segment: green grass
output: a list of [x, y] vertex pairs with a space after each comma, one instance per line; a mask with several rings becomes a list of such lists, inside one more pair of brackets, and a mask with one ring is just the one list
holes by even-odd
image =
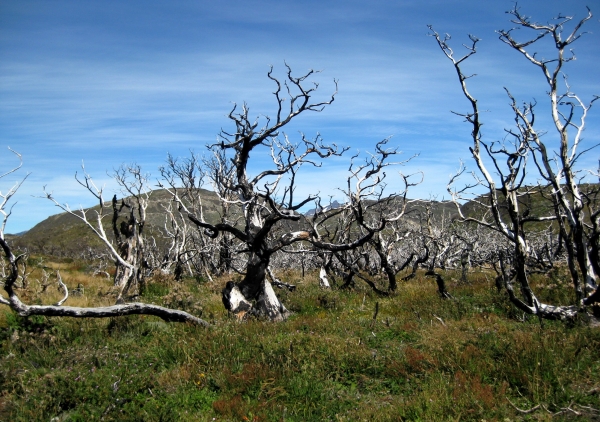
[[[193, 279], [180, 284], [162, 278], [149, 288], [145, 300], [162, 304], [179, 305], [215, 324], [208, 329], [182, 324], [167, 324], [153, 317], [135, 316], [98, 320], [19, 318], [5, 309], [0, 322], [0, 420], [23, 421], [41, 420], [70, 421], [112, 420], [267, 421], [334, 421], [559, 420], [574, 415], [568, 414], [553, 418], [543, 409], [527, 415], [517, 412], [508, 400], [524, 410], [541, 403], [553, 413], [569, 406], [583, 414], [576, 420], [593, 420], [600, 415], [580, 406], [599, 409], [600, 331], [582, 325], [568, 326], [562, 323], [545, 321], [543, 328], [535, 317], [523, 320], [503, 296], [498, 294], [483, 274], [474, 275], [468, 285], [447, 284], [456, 300], [439, 300], [433, 280], [422, 277], [400, 284], [397, 296], [381, 299], [360, 286], [356, 291], [326, 291], [319, 288], [316, 273], [303, 280], [289, 274], [298, 285], [297, 292], [276, 291], [294, 315], [284, 323], [251, 320], [239, 323], [227, 315], [220, 301], [221, 282], [200, 284]], [[92, 305], [105, 281], [98, 281], [89, 300]], [[373, 320], [376, 301], [380, 304], [377, 319]], [[553, 282], [552, 294], [563, 286]]]

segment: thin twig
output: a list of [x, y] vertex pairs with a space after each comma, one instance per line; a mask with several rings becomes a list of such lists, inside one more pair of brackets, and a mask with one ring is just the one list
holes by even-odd
[[441, 318], [434, 314], [432, 314], [434, 317], [435, 318], [444, 326], [446, 326], [446, 325], [442, 319], [443, 318]]
[[539, 404], [531, 408], [526, 410], [518, 408], [515, 404], [514, 404], [507, 398], [505, 399], [519, 412], [524, 414], [528, 414], [532, 413], [541, 408], [541, 405]]

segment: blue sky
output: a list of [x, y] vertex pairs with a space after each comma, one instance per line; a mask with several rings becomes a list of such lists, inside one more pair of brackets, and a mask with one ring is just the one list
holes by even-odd
[[[520, 100], [538, 99], [542, 114], [546, 91], [539, 71], [498, 40], [494, 30], [512, 27], [505, 12], [512, 7], [513, 1], [450, 0], [394, 1], [106, 1], [1, 0], [0, 5], [0, 139], [0, 173], [16, 162], [7, 149], [8, 145], [23, 155], [24, 165], [20, 174], [32, 173], [19, 192], [7, 232], [25, 231], [59, 209], [40, 197], [44, 184], [60, 202], [67, 202], [73, 207], [94, 205], [94, 199], [72, 179], [82, 163], [110, 197], [116, 188], [107, 173], [122, 163], [136, 162], [156, 178], [168, 152], [178, 157], [205, 150], [204, 144], [213, 141], [221, 128], [230, 128], [226, 115], [233, 103], [248, 102], [252, 116], [273, 114], [272, 84], [265, 76], [271, 64], [279, 76], [284, 76], [284, 60], [299, 74], [311, 68], [323, 70], [316, 78], [323, 99], [333, 92], [333, 79], [339, 79], [339, 92], [334, 103], [323, 112], [303, 115], [286, 131], [294, 141], [299, 130], [313, 137], [318, 131], [326, 141], [368, 152], [377, 141], [389, 136], [406, 158], [419, 153], [403, 172], [424, 171], [425, 179], [409, 196], [447, 198], [446, 183], [463, 158], [470, 169], [474, 168], [469, 159], [470, 128], [449, 110], [467, 111], [468, 104], [460, 93], [454, 70], [428, 34], [427, 24], [452, 35], [457, 50], [469, 32], [481, 38], [479, 53], [468, 62], [466, 70], [479, 75], [471, 81], [471, 90], [486, 112], [484, 131], [487, 141], [500, 140], [511, 121], [504, 85]], [[587, 4], [597, 13], [587, 27], [589, 33], [574, 45], [577, 58], [567, 69], [573, 91], [589, 101], [592, 93], [600, 94], [600, 8], [588, 1], [531, 0], [519, 2], [522, 12], [544, 23], [560, 12], [582, 18]], [[349, 157], [332, 161], [316, 171], [305, 171], [299, 193], [335, 194], [344, 184]], [[585, 141], [587, 147], [600, 141], [600, 109], [591, 109]], [[582, 168], [596, 168], [599, 152], [593, 151], [581, 163]], [[12, 175], [0, 182], [0, 188], [4, 193], [15, 179]], [[547, 117], [540, 115], [541, 124], [547, 124]]]

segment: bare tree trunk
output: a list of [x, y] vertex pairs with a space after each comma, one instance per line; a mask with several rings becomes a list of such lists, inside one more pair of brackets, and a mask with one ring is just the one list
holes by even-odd
[[329, 289], [331, 287], [329, 281], [327, 277], [327, 272], [323, 266], [321, 266], [319, 273], [319, 277], [320, 285], [321, 287]]
[[446, 289], [445, 285], [445, 281], [441, 275], [437, 273], [432, 270], [430, 270], [426, 272], [426, 276], [433, 277], [435, 278], [438, 289], [438, 293], [441, 299], [449, 299], [453, 297], [450, 294]]
[[288, 317], [289, 312], [276, 296], [271, 284], [267, 279], [267, 275], [270, 259], [270, 253], [264, 253], [250, 252], [246, 267], [246, 273], [243, 280], [238, 284], [231, 282], [226, 286], [222, 293], [223, 301], [226, 308], [234, 314], [242, 314], [242, 316], [250, 312], [252, 314], [265, 317], [272, 321], [280, 321], [284, 320]]

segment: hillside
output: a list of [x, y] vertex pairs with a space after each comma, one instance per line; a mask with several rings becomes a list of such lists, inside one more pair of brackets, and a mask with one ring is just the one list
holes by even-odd
[[[554, 207], [551, 197], [551, 187], [546, 187], [542, 188], [536, 187], [526, 186], [519, 189], [520, 194], [519, 199], [519, 208], [521, 215], [532, 217], [546, 217], [555, 215]], [[589, 222], [589, 206], [596, 210], [600, 204], [600, 184], [589, 184], [580, 184], [579, 188], [585, 199], [586, 204], [586, 221]], [[482, 204], [489, 204], [489, 194], [483, 194], [463, 204], [461, 208], [465, 216], [479, 218], [488, 211]], [[499, 190], [498, 195], [500, 213], [505, 221], [509, 221], [507, 204], [503, 194]], [[548, 228], [548, 222], [529, 222], [526, 227], [527, 230], [538, 231], [544, 230]], [[558, 224], [555, 222], [550, 224], [554, 230], [558, 231]], [[569, 201], [574, 200], [569, 195]], [[492, 219], [490, 214], [487, 219]]]
[[[42, 253], [58, 256], [76, 257], [89, 248], [102, 248], [101, 243], [92, 232], [77, 218], [66, 213], [61, 213], [49, 217], [25, 233], [9, 236], [16, 248], [24, 248], [33, 253]], [[407, 207], [405, 221], [412, 225], [417, 225], [429, 206], [435, 223], [443, 218], [448, 220], [457, 214], [455, 204], [449, 201], [437, 201], [413, 200]], [[165, 219], [164, 207], [168, 206], [171, 199], [168, 192], [163, 189], [152, 191], [147, 210], [146, 234], [154, 236], [159, 244], [164, 231]], [[552, 205], [547, 196], [538, 191], [521, 197], [521, 207], [522, 211], [529, 210], [530, 215], [539, 216], [552, 215], [553, 211]], [[212, 223], [216, 223], [220, 217], [221, 206], [217, 195], [212, 191], [201, 189], [200, 193], [202, 198], [205, 219]], [[485, 194], [461, 205], [462, 212], [468, 216], [480, 216], [484, 208], [479, 204], [488, 202]], [[588, 196], [593, 198], [597, 192], [598, 184], [583, 185], [583, 190]], [[530, 223], [529, 229], [542, 230], [547, 227], [547, 223]], [[110, 214], [105, 217], [104, 224], [105, 229], [110, 236], [112, 232], [110, 226]], [[291, 224], [290, 228], [296, 230], [301, 226], [302, 222]], [[333, 203], [332, 210], [343, 205], [337, 201]], [[310, 209], [304, 214], [308, 217], [314, 213], [314, 209]], [[395, 200], [386, 206], [393, 207], [397, 206]], [[501, 213], [506, 214], [505, 207], [501, 206]], [[93, 207], [86, 210], [91, 212], [99, 207]], [[597, 199], [591, 202], [598, 203]]]
[[[33, 253], [43, 253], [55, 256], [63, 256], [76, 257], [89, 248], [102, 248], [102, 244], [89, 228], [79, 219], [67, 213], [61, 213], [49, 217], [41, 222], [25, 233], [11, 236], [14, 247], [28, 250]], [[146, 234], [155, 236], [158, 243], [164, 230], [165, 220], [164, 207], [168, 206], [171, 198], [167, 191], [163, 189], [152, 191], [147, 210]], [[407, 208], [406, 220], [413, 224], [418, 224], [420, 215], [425, 212], [426, 207], [430, 205], [435, 221], [444, 216], [448, 218], [456, 213], [455, 205], [447, 201], [422, 201], [418, 200], [411, 203]], [[219, 220], [221, 207], [218, 197], [213, 191], [201, 189], [201, 195], [205, 217], [208, 222], [215, 223]], [[110, 207], [110, 203], [103, 221], [107, 235], [112, 236]], [[86, 209], [91, 220], [94, 215], [93, 210], [98, 210], [99, 206]], [[315, 209], [307, 211], [306, 215], [311, 216]], [[299, 223], [295, 223], [293, 229], [297, 229]], [[336, 202], [336, 207], [342, 206]], [[391, 207], [396, 206], [393, 201]]]
[[[11, 236], [13, 245], [18, 248], [25, 248], [34, 253], [45, 253], [56, 256], [76, 256], [89, 247], [101, 247], [101, 243], [89, 228], [78, 218], [67, 213], [61, 213], [51, 216], [36, 225], [28, 231], [20, 235]], [[147, 222], [145, 230], [147, 234], [154, 235], [159, 238], [160, 233], [165, 224], [165, 213], [163, 207], [168, 205], [171, 200], [170, 194], [165, 190], [152, 190], [147, 210]], [[214, 222], [218, 220], [220, 207], [217, 195], [212, 191], [201, 189], [202, 200], [204, 205], [204, 214], [208, 221]], [[110, 203], [103, 221], [104, 227], [108, 235], [112, 237]], [[100, 206], [96, 206], [86, 209], [90, 220], [95, 218], [94, 210], [98, 210]]]

